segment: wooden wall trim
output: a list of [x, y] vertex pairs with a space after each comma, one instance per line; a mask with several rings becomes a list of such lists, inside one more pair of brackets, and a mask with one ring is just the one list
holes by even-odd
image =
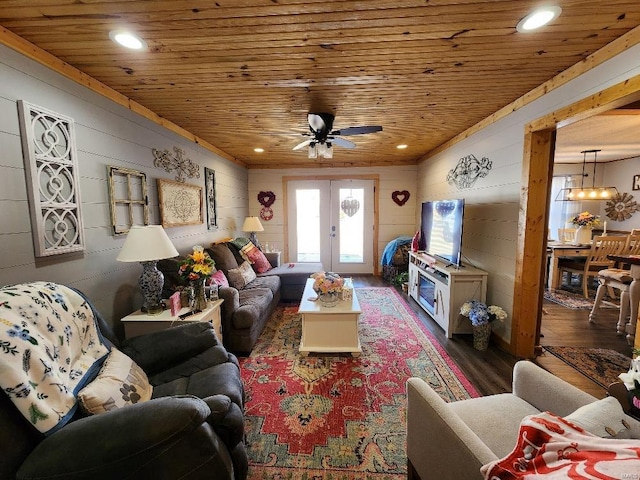
[[246, 164], [194, 134], [158, 115], [149, 109], [120, 93], [51, 54], [43, 50], [0, 25], [0, 43], [60, 74], [69, 79], [116, 103], [178, 135], [236, 164], [246, 168]]
[[640, 26], [638, 26], [559, 74], [512, 102], [436, 148], [420, 159], [418, 164], [452, 147], [456, 144], [514, 112], [518, 110], [594, 68], [640, 42]]
[[373, 274], [377, 276], [381, 275], [379, 264], [378, 246], [379, 234], [379, 223], [380, 203], [379, 199], [380, 189], [380, 174], [374, 174], [344, 175], [332, 174], [327, 175], [289, 176], [282, 176], [283, 206], [283, 217], [285, 220], [283, 223], [284, 245], [284, 252], [285, 258], [289, 259], [288, 242], [288, 211], [288, 181], [294, 181], [317, 180], [374, 180], [374, 204], [373, 247], [373, 259], [374, 269]]

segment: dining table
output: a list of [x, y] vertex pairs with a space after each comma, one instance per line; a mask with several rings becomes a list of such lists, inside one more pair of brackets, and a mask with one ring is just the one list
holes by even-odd
[[629, 287], [630, 313], [629, 321], [626, 325], [626, 337], [629, 344], [634, 346], [635, 349], [640, 349], [640, 332], [638, 328], [640, 324], [637, 320], [640, 300], [640, 255], [608, 255], [608, 258], [622, 264], [630, 265], [630, 274], [633, 279]]
[[576, 244], [554, 241], [548, 241], [547, 246], [548, 258], [549, 262], [547, 283], [550, 290], [558, 289], [561, 282], [560, 276], [559, 261], [560, 258], [573, 257], [586, 257], [591, 249], [591, 244]]

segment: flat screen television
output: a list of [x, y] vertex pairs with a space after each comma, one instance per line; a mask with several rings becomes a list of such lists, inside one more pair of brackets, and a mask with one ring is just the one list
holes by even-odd
[[438, 257], [446, 262], [457, 266], [461, 265], [462, 230], [464, 213], [464, 199], [430, 201], [422, 203], [420, 239], [419, 248], [432, 256]]

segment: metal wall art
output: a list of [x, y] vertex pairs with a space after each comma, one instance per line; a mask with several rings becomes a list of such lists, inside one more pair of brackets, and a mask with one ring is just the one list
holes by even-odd
[[404, 191], [394, 191], [392, 194], [392, 199], [398, 206], [402, 206], [409, 200], [410, 196], [410, 192], [406, 190], [402, 190]]
[[176, 173], [175, 180], [179, 182], [185, 182], [185, 176], [189, 178], [200, 178], [199, 164], [195, 164], [189, 159], [184, 156], [184, 151], [178, 147], [173, 147], [175, 155], [171, 154], [168, 150], [160, 151], [156, 149], [152, 149], [154, 157], [154, 166], [162, 168], [167, 172], [175, 171]]
[[215, 171], [204, 166], [205, 182], [205, 195], [206, 199], [207, 221], [207, 226], [209, 230], [215, 230], [217, 227], [216, 195], [215, 186]]
[[450, 170], [447, 176], [447, 181], [450, 185], [454, 185], [459, 189], [465, 189], [470, 188], [474, 185], [478, 178], [482, 178], [487, 176], [492, 167], [492, 162], [484, 156], [480, 161], [472, 154], [460, 159], [454, 169]]
[[606, 204], [605, 210], [608, 217], [616, 221], [623, 221], [629, 219], [633, 214], [639, 210], [637, 202], [633, 200], [633, 195], [626, 193], [618, 193], [611, 198]]
[[142, 172], [130, 169], [113, 166], [107, 166], [108, 176], [111, 220], [115, 235], [127, 234], [132, 225], [149, 225], [149, 212], [146, 175]]
[[202, 224], [202, 188], [197, 186], [187, 184], [168, 180], [157, 179], [160, 212], [161, 216], [162, 226], [166, 228], [180, 226]]
[[23, 101], [19, 101], [20, 127], [29, 201], [30, 214], [35, 253], [36, 258], [85, 250], [81, 208], [74, 123], [73, 119]]
[[341, 203], [341, 209], [347, 216], [351, 217], [357, 213], [360, 207], [360, 202], [356, 199], [351, 196], [347, 196]]

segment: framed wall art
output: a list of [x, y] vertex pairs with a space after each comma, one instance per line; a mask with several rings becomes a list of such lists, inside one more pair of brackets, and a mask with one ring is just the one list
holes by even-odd
[[640, 190], [640, 175], [634, 175], [633, 177], [633, 181], [632, 190]]
[[202, 188], [197, 186], [170, 180], [157, 179], [160, 213], [162, 226], [166, 228], [171, 227], [202, 224]]
[[205, 196], [206, 200], [207, 222], [207, 226], [209, 230], [213, 230], [217, 229], [216, 195], [215, 186], [215, 171], [204, 166], [205, 182]]
[[111, 220], [115, 235], [127, 234], [132, 225], [149, 225], [149, 215], [146, 174], [142, 172], [130, 169], [113, 166], [107, 166], [109, 189], [109, 193]]
[[78, 162], [75, 137], [74, 119], [20, 100], [18, 104], [24, 164], [27, 178], [27, 188], [35, 256], [43, 257], [85, 250], [84, 233], [81, 210], [80, 187], [78, 171]]

